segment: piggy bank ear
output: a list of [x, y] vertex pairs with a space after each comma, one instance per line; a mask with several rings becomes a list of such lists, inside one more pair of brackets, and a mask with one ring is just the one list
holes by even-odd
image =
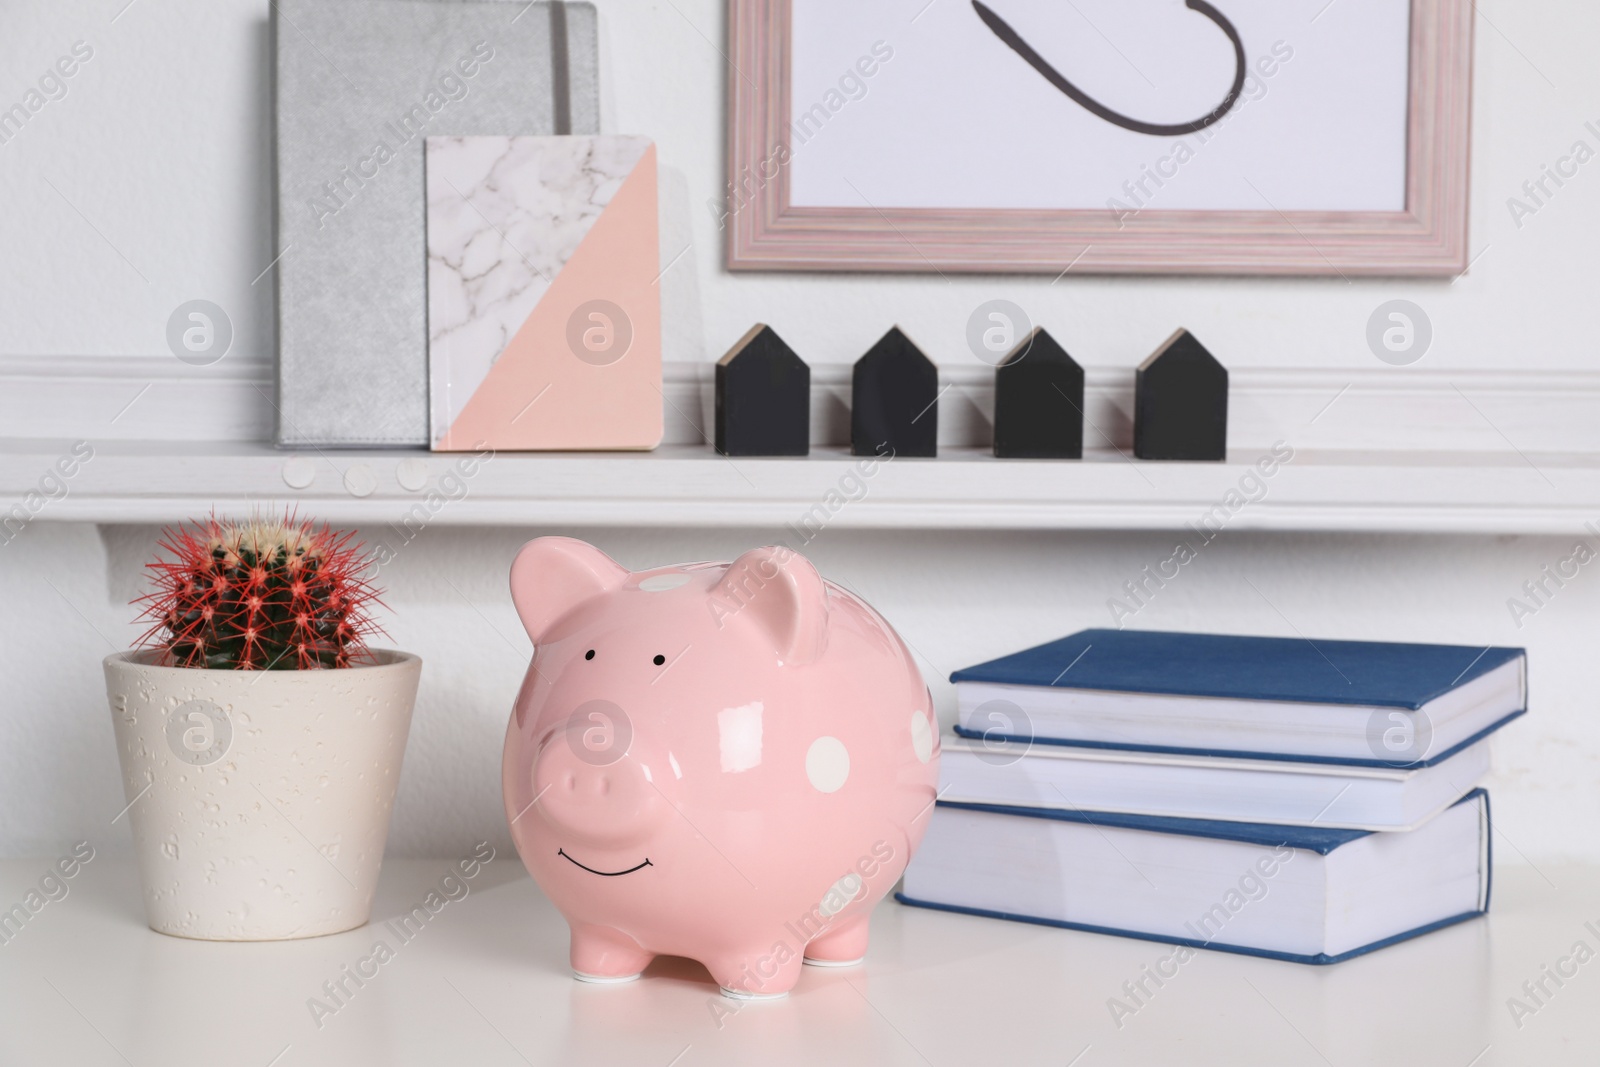
[[720, 624], [731, 615], [748, 616], [771, 641], [774, 649], [785, 664], [804, 664], [819, 658], [826, 642], [827, 604], [824, 582], [809, 560], [783, 547], [764, 547], [747, 552], [734, 561], [712, 592], [721, 609], [715, 612]]
[[620, 586], [630, 573], [598, 549], [580, 540], [562, 537], [543, 537], [528, 542], [519, 552], [511, 568], [510, 581], [512, 596], [520, 617], [532, 641], [537, 645], [552, 623], [584, 601]]

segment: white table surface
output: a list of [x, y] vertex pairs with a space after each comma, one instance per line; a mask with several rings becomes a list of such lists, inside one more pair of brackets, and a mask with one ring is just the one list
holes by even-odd
[[[834, 970], [808, 968], [786, 1001], [740, 1005], [724, 999], [698, 964], [659, 959], [638, 983], [609, 987], [578, 984], [566, 972], [566, 927], [512, 856], [501, 854], [473, 881], [470, 896], [448, 905], [319, 1028], [307, 1004], [339, 970], [370, 953], [384, 921], [410, 909], [450, 868], [450, 860], [387, 862], [370, 927], [312, 940], [254, 944], [187, 942], [146, 929], [132, 863], [97, 857], [0, 950], [0, 1064], [297, 1067], [304, 1065], [496, 1065], [584, 1063], [684, 1067], [707, 1064], [1103, 1064], [1444, 1065], [1600, 1064], [1600, 958], [1587, 961], [1518, 1025], [1506, 1003], [1582, 941], [1599, 951], [1600, 869], [1501, 868], [1490, 916], [1332, 967], [1318, 968], [1201, 951], [1118, 1028], [1107, 1001], [1170, 949], [1156, 944], [882, 904], [874, 915], [872, 948], [863, 967]], [[43, 859], [0, 862], [0, 907], [18, 902], [50, 865]]]

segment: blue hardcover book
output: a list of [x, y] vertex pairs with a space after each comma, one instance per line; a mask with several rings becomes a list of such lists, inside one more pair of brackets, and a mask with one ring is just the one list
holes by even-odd
[[938, 801], [925, 839], [908, 868], [898, 900], [908, 905], [1314, 964], [1333, 964], [1488, 912], [1492, 863], [1488, 793], [1480, 787], [1415, 831], [1389, 833], [945, 802]]
[[952, 673], [958, 699], [958, 735], [998, 742], [1016, 741], [1155, 752], [1385, 766], [1428, 766], [1447, 759], [1526, 711], [1526, 658], [1523, 649], [1093, 629]]

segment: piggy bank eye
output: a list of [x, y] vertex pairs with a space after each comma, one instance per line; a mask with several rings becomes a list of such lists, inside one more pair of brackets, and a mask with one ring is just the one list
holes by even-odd
[[652, 661], [655, 665], [660, 666], [665, 663], [665, 655], [657, 654]]
[[592, 660], [595, 656], [595, 649], [591, 649], [586, 652], [585, 656], [585, 660]]

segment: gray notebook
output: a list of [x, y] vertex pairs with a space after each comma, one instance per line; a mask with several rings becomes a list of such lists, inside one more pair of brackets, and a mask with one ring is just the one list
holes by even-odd
[[597, 28], [593, 4], [470, 0], [278, 0], [272, 5], [276, 63], [276, 279], [278, 299], [278, 443], [282, 446], [427, 446], [428, 430], [424, 144], [427, 136], [480, 134], [535, 135], [598, 133]]

